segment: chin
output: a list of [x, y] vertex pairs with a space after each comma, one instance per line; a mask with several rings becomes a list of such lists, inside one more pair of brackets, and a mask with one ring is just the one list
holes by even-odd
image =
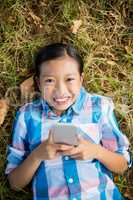
[[62, 106], [58, 107], [54, 107], [54, 109], [59, 111], [62, 112], [66, 110], [71, 106], [69, 104], [68, 106], [60, 107]]

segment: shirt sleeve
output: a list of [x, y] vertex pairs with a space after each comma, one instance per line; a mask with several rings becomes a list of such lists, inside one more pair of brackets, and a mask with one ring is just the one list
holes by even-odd
[[8, 174], [15, 168], [26, 158], [29, 153], [29, 151], [26, 136], [27, 138], [27, 130], [25, 120], [25, 112], [19, 110], [16, 115], [16, 116], [13, 127], [12, 143], [7, 147], [7, 164], [5, 172], [5, 174]]
[[101, 127], [101, 135], [102, 133], [101, 144], [107, 149], [120, 154], [124, 156], [128, 163], [128, 165], [130, 168], [132, 164], [131, 157], [129, 150], [129, 142], [126, 136], [120, 130], [118, 126], [118, 125], [114, 112], [114, 105], [111, 99], [110, 98], [104, 102], [102, 107], [104, 115], [103, 116]]

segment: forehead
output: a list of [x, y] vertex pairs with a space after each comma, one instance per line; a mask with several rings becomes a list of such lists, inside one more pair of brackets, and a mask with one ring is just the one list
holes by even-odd
[[77, 61], [73, 58], [68, 56], [66, 56], [56, 59], [47, 61], [43, 63], [42, 62], [40, 73], [40, 75], [45, 75], [58, 74], [71, 73], [69, 72], [73, 73], [77, 73], [78, 72], [79, 74], [79, 65]]

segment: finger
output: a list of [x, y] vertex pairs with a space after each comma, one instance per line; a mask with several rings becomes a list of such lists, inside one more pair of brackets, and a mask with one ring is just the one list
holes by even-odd
[[69, 156], [73, 159], [78, 160], [82, 160], [84, 159], [80, 156]]
[[65, 151], [69, 150], [67, 151], [69, 151], [73, 149], [74, 147], [69, 145], [59, 144], [57, 144], [57, 146], [58, 150]]
[[63, 156], [70, 155], [71, 155], [71, 151], [67, 151], [69, 150], [65, 151], [60, 151], [60, 152]]
[[79, 153], [78, 149], [74, 147], [75, 148], [69, 149], [71, 150], [66, 150], [62, 151], [62, 154], [65, 155], [71, 155], [69, 156], [74, 155], [78, 153]]
[[58, 157], [62, 155], [61, 152], [56, 151], [56, 157]]
[[57, 151], [62, 152], [67, 150], [71, 151], [69, 150], [72, 150], [73, 146], [61, 144], [55, 144], [54, 142], [54, 145]]
[[77, 135], [79, 143], [82, 143], [80, 142], [84, 141], [84, 139], [79, 133], [78, 136]]
[[80, 154], [81, 153], [76, 153], [78, 154], [74, 154], [70, 156], [71, 158], [79, 160], [82, 160], [82, 158]]
[[53, 143], [53, 138], [52, 133], [53, 132], [49, 131], [49, 135], [48, 140], [49, 143]]

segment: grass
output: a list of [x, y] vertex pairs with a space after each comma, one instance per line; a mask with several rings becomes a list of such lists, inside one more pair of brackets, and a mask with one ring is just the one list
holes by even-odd
[[[87, 90], [112, 97], [115, 103], [117, 118], [120, 126], [123, 131], [129, 138], [131, 145], [131, 152], [133, 145], [133, 88], [133, 31], [133, 2], [130, 0], [124, 1], [126, 0], [111, 1], [107, 0], [51, 0], [33, 1], [27, 0], [5, 0], [0, 3], [0, 16], [1, 20], [0, 31], [0, 67], [1, 71], [0, 76], [0, 98], [8, 96], [10, 100], [10, 109], [4, 123], [0, 128], [0, 200], [16, 200], [20, 198], [26, 200], [31, 199], [31, 195], [28, 188], [23, 191], [18, 193], [10, 190], [7, 180], [4, 174], [6, 153], [6, 147], [11, 138], [11, 131], [13, 119], [17, 108], [17, 103], [20, 99], [15, 90], [11, 89], [20, 84], [24, 79], [32, 74], [32, 63], [36, 50], [41, 46], [49, 43], [50, 42], [68, 42], [73, 44], [80, 52], [83, 57], [85, 64], [85, 79], [84, 84]], [[126, 175], [116, 177], [116, 182], [120, 190], [124, 193], [130, 182]], [[71, 28], [75, 20], [79, 20], [83, 21], [76, 34], [73, 34]], [[128, 110], [124, 110], [125, 106], [128, 106]]]

